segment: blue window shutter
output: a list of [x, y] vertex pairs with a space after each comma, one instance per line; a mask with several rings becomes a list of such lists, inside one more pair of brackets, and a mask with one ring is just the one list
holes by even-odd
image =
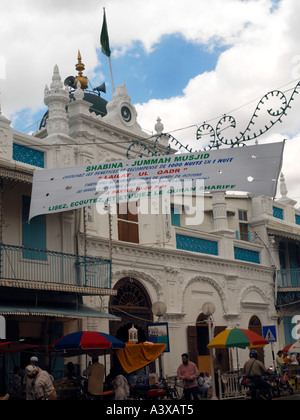
[[211, 241], [199, 238], [192, 237], [180, 235], [176, 235], [177, 250], [178, 249], [187, 251], [203, 253], [213, 255], [218, 255], [218, 243], [214, 241]]
[[181, 226], [180, 219], [180, 214], [176, 213], [175, 210], [174, 206], [171, 206], [171, 222], [173, 226], [177, 226], [179, 227]]
[[13, 147], [13, 158], [14, 160], [28, 164], [42, 168], [46, 167], [45, 166], [45, 153], [41, 151], [27, 147], [23, 145], [15, 144], [14, 142]]
[[279, 208], [275, 206], [273, 206], [273, 217], [283, 220], [284, 220], [284, 214], [283, 209]]
[[296, 324], [292, 324], [292, 317], [290, 316], [285, 316], [283, 319], [284, 324], [284, 328], [285, 344], [286, 345], [290, 344], [290, 343], [295, 341], [295, 340], [292, 336], [292, 330], [295, 325]]
[[[22, 245], [26, 248], [32, 248], [38, 250], [46, 250], [46, 216], [44, 215], [38, 216], [34, 218], [28, 223], [29, 211], [31, 198], [23, 195], [22, 210]], [[23, 256], [24, 258], [40, 260], [46, 260], [47, 258], [46, 253], [35, 251], [23, 250]]]
[[259, 252], [254, 251], [236, 247], [234, 247], [234, 253], [235, 259], [260, 264], [260, 256]]

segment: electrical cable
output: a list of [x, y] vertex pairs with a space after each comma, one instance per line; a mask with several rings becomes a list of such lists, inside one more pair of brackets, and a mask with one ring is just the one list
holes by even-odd
[[[169, 134], [189, 129], [193, 127], [197, 127], [198, 128], [201, 124], [210, 122], [221, 118], [225, 116], [225, 115], [229, 115], [261, 99], [261, 96], [249, 101], [242, 105], [230, 111], [219, 116], [214, 117], [201, 123], [198, 123], [187, 126], [182, 127], [172, 130], [165, 134]], [[111, 144], [126, 143], [126, 140], [121, 142], [96, 142], [86, 143], [68, 144], [62, 143], [64, 144], [55, 144], [56, 147], [65, 146], [74, 146], [94, 144]], [[276, 89], [277, 90], [296, 82], [300, 82], [300, 79], [297, 79], [287, 83]], [[292, 88], [285, 90], [281, 93], [285, 93], [294, 89]], [[43, 146], [49, 147], [53, 146], [53, 144], [43, 144]], [[150, 139], [156, 137], [158, 135], [153, 135], [148, 138]], [[231, 126], [228, 126], [221, 131], [223, 131]], [[33, 123], [29, 128], [37, 123]], [[128, 140], [128, 142], [132, 142], [132, 140]], [[40, 144], [36, 145], [36, 146], [40, 146]], [[35, 146], [33, 143], [32, 147]], [[22, 131], [23, 133], [26, 129]], [[205, 135], [207, 134], [202, 134]]]

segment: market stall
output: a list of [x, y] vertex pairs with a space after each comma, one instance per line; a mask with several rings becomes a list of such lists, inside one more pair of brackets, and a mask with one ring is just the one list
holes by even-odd
[[[81, 355], [92, 356], [105, 356], [113, 352], [118, 349], [126, 349], [126, 344], [120, 340], [106, 333], [91, 331], [79, 331], [64, 336], [57, 340], [49, 346], [49, 350], [52, 356], [63, 357], [68, 358]], [[86, 392], [86, 386], [82, 385], [82, 382], [85, 378], [70, 375], [70, 378], [65, 378], [61, 381], [55, 383], [55, 387], [60, 399], [78, 399], [76, 398], [88, 399], [88, 396]], [[105, 372], [106, 377], [106, 361], [104, 358]]]
[[[28, 352], [31, 356], [40, 352], [45, 353], [45, 346], [31, 345], [25, 343], [21, 341], [2, 341], [0, 344], [0, 395], [8, 391], [10, 387], [10, 382], [12, 378], [14, 370], [16, 369], [19, 364], [19, 357], [18, 353]], [[22, 390], [22, 394], [25, 392]]]
[[287, 355], [286, 357], [287, 361], [286, 368], [294, 390], [296, 389], [300, 389], [300, 340], [299, 340], [286, 345], [282, 350], [282, 352]]
[[116, 353], [124, 372], [128, 374], [128, 380], [131, 398], [144, 398], [151, 388], [156, 386], [158, 382], [158, 376], [154, 373], [148, 373], [145, 367], [160, 357], [163, 352], [166, 348], [166, 344], [164, 343], [159, 344], [150, 342], [136, 343], [129, 343], [126, 344], [126, 349], [117, 350]]

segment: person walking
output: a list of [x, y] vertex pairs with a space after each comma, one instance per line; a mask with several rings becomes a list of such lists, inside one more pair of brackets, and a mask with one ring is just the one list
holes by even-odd
[[57, 395], [54, 386], [54, 379], [47, 371], [43, 370], [37, 366], [32, 365], [28, 365], [25, 369], [26, 376], [34, 380], [34, 386], [36, 398], [34, 399], [43, 400], [57, 400]]
[[[26, 401], [27, 400], [36, 400], [36, 396], [35, 389], [33, 384], [34, 382], [33, 378], [31, 378], [25, 374], [23, 379], [23, 383], [25, 386]], [[32, 356], [30, 359], [30, 365], [34, 366], [38, 366], [38, 359], [36, 356]]]
[[189, 361], [189, 357], [187, 353], [183, 353], [181, 357], [182, 357], [182, 362], [177, 370], [177, 374], [178, 378], [183, 380], [184, 397], [186, 400], [190, 400], [192, 395], [194, 400], [199, 400], [198, 393], [198, 384], [197, 380], [199, 373], [197, 366], [193, 362]]
[[99, 364], [98, 357], [93, 357], [92, 360], [92, 364], [87, 367], [88, 368], [83, 371], [83, 376], [88, 376], [88, 392], [94, 396], [97, 397], [101, 397], [103, 392], [103, 386], [105, 369], [103, 364]]

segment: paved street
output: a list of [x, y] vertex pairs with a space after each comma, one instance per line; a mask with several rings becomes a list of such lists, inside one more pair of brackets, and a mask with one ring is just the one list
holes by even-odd
[[299, 390], [294, 390], [294, 394], [292, 395], [285, 395], [278, 398], [274, 398], [274, 400], [300, 400], [300, 390], [298, 389]]

